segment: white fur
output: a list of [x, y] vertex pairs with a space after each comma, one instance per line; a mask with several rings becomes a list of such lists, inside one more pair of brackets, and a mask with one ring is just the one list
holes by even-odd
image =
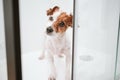
[[[71, 49], [70, 45], [71, 46], [69, 41], [67, 37], [66, 36], [66, 32], [62, 34], [58, 33], [57, 33], [54, 31], [53, 33], [49, 35], [45, 33], [45, 41], [43, 53], [40, 57], [40, 59], [43, 59], [45, 54], [47, 56], [45, 56], [49, 63], [51, 71], [50, 75], [48, 79], [49, 80], [56, 80], [56, 75], [57, 75], [55, 66], [54, 61], [54, 55], [56, 55], [60, 57], [64, 57], [65, 55], [66, 59], [66, 73], [65, 80], [70, 80], [71, 75], [70, 77], [71, 72], [70, 74], [71, 59], [71, 55], [70, 50], [71, 52], [70, 48]], [[48, 20], [47, 27], [50, 26], [51, 26], [51, 24], [55, 21], [57, 17], [61, 12], [61, 11], [57, 12], [53, 15], [54, 20], [53, 22], [49, 21]]]

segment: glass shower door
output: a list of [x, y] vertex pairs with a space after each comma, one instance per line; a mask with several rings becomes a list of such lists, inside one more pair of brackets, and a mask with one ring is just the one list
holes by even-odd
[[[119, 19], [119, 28], [118, 28], [118, 44], [117, 44], [117, 49], [116, 49], [117, 51], [116, 52], [117, 55], [116, 55], [116, 71], [115, 71], [115, 80], [120, 80], [120, 19]], [[120, 18], [120, 17], [119, 17]]]
[[72, 76], [72, 66], [73, 38], [73, 19], [74, 15], [73, 11], [74, 5], [74, 0], [19, 0], [20, 14], [20, 27], [21, 47], [22, 73], [22, 79], [25, 80], [71, 80]]
[[114, 80], [114, 76], [116, 59], [116, 55], [117, 39], [118, 32], [119, 14], [119, 10], [120, 0], [83, 0], [79, 0], [78, 3], [78, 22], [79, 26], [77, 30], [76, 28], [77, 33], [75, 36], [77, 37], [77, 41], [75, 46], [76, 50], [75, 52], [74, 71], [74, 80]]

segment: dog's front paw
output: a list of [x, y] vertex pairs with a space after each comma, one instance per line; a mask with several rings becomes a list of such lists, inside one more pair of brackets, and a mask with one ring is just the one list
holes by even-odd
[[56, 78], [55, 74], [50, 74], [49, 78], [47, 79], [50, 80], [56, 80]]
[[42, 60], [45, 58], [42, 56], [41, 56], [37, 59]]
[[39, 60], [43, 60], [45, 56], [43, 55], [45, 54], [41, 54], [39, 58]]

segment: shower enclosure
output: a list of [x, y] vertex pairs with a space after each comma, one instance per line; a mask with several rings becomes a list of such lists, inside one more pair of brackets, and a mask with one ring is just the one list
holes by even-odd
[[[120, 70], [119, 69], [119, 57], [120, 59], [119, 53], [120, 55], [119, 48], [119, 23], [119, 16], [120, 10], [119, 3], [120, 5], [120, 0], [94, 0], [90, 1], [86, 0], [78, 0], [78, 13], [78, 23], [80, 27], [77, 29], [76, 30], [76, 41], [75, 49], [76, 47], [75, 57], [74, 70], [76, 74], [75, 75], [75, 80], [114, 80], [119, 80], [119, 79], [115, 77], [119, 77]], [[117, 66], [117, 70], [116, 69]], [[117, 71], [117, 73], [115, 72]]]
[[[62, 10], [66, 10], [68, 12], [70, 11], [73, 16], [73, 27], [68, 31], [68, 35], [74, 39], [69, 38], [71, 39], [68, 40], [72, 40], [72, 59], [72, 69], [71, 73], [72, 79], [70, 80], [120, 80], [120, 25], [120, 0], [71, 0], [67, 1], [61, 0], [44, 0], [46, 1], [38, 0], [0, 0], [0, 80], [34, 80], [32, 79], [39, 80], [48, 80], [48, 78], [46, 78], [47, 74], [47, 62], [44, 60], [41, 61], [38, 59], [42, 48], [41, 40], [42, 34], [41, 35], [42, 30], [41, 26], [43, 26], [46, 22], [46, 17], [44, 18], [45, 11], [49, 8], [53, 7], [53, 6], [58, 4], [61, 6]], [[64, 71], [64, 58], [57, 60], [59, 61], [58, 66], [59, 67], [58, 71], [60, 75], [57, 79], [58, 80], [60, 79], [65, 80], [65, 79], [61, 77], [66, 77], [62, 74], [66, 73]], [[72, 34], [72, 30], [73, 32], [73, 37]]]

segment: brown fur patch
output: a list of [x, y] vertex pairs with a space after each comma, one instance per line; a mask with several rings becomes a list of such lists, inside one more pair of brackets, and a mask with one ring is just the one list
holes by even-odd
[[47, 16], [55, 14], [53, 13], [55, 12], [60, 9], [58, 8], [60, 7], [56, 6], [47, 10]]
[[72, 26], [72, 20], [73, 16], [71, 14], [69, 15], [64, 12], [60, 14], [55, 22], [53, 23], [54, 29], [56, 32], [62, 33], [66, 31], [68, 27]]

